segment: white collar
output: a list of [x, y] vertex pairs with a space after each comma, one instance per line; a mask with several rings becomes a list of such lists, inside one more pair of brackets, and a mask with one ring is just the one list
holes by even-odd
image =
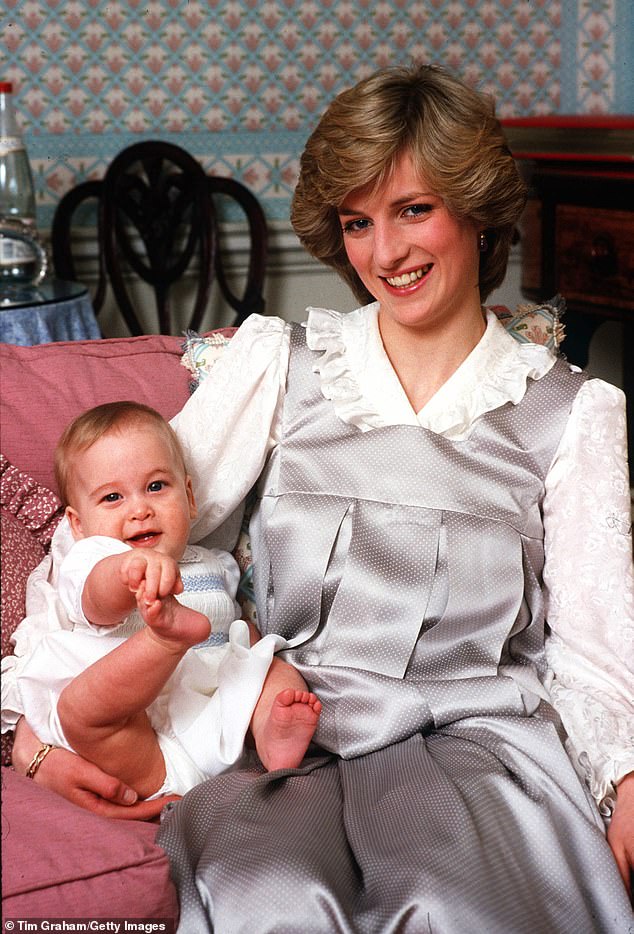
[[308, 308], [307, 342], [310, 349], [322, 352], [313, 369], [320, 374], [322, 394], [333, 402], [338, 417], [364, 431], [380, 426], [398, 424], [418, 424], [455, 440], [466, 437], [472, 425], [479, 416], [508, 402], [517, 404], [525, 393], [528, 379], [540, 379], [554, 364], [556, 357], [547, 347], [532, 343], [520, 343], [510, 335], [492, 310], [487, 309], [487, 326], [483, 337], [464, 361], [419, 413], [414, 412], [384, 350], [378, 327], [378, 302], [347, 313], [321, 308]]

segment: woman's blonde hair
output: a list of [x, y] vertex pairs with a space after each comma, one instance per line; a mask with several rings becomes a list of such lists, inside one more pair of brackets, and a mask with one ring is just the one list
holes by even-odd
[[160, 413], [152, 408], [143, 404], [127, 400], [103, 404], [87, 410], [72, 421], [63, 432], [56, 446], [54, 465], [56, 482], [62, 503], [66, 506], [72, 502], [72, 478], [74, 458], [87, 450], [99, 439], [111, 432], [118, 431], [137, 425], [148, 425], [161, 434], [171, 449], [177, 462], [182, 468], [183, 474], [188, 475], [181, 445], [174, 431]]
[[337, 209], [351, 192], [367, 184], [377, 187], [390, 175], [401, 153], [409, 151], [421, 175], [443, 199], [449, 211], [458, 218], [469, 219], [486, 235], [487, 248], [481, 255], [479, 288], [482, 302], [503, 281], [514, 230], [525, 203], [526, 191], [495, 115], [494, 102], [472, 89], [437, 65], [389, 68], [378, 72], [334, 98], [307, 142], [300, 164], [300, 173], [291, 208], [291, 222], [303, 245], [314, 256], [335, 269], [347, 282], [361, 302], [373, 300], [347, 259]]

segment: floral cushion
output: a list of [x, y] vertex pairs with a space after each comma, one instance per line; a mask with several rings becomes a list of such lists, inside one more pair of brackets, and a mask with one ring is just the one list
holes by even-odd
[[[0, 455], [0, 513], [2, 548], [1, 577], [1, 649], [3, 657], [12, 653], [11, 636], [25, 614], [26, 587], [28, 576], [44, 557], [48, 549], [54, 531], [63, 514], [62, 505], [56, 494], [42, 486], [27, 474], [20, 471], [10, 463], [4, 455]], [[9, 764], [12, 744], [12, 734], [4, 734], [2, 738], [2, 764]]]
[[510, 334], [521, 343], [533, 343], [545, 346], [554, 352], [558, 350], [565, 337], [565, 333], [561, 318], [565, 311], [565, 300], [558, 295], [549, 301], [540, 305], [528, 304], [520, 304], [514, 313], [504, 306], [492, 306], [492, 309]]
[[206, 375], [228, 344], [232, 333], [236, 329], [223, 329], [204, 336], [194, 331], [188, 331], [183, 346], [183, 356], [181, 362], [184, 367], [189, 370], [192, 377], [190, 387], [192, 391]]

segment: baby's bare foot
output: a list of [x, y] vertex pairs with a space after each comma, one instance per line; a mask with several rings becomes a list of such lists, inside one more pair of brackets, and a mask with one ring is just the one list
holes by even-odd
[[302, 761], [316, 728], [322, 706], [316, 695], [307, 691], [288, 688], [277, 694], [271, 706], [268, 717], [259, 730], [255, 740], [259, 757], [266, 768], [270, 771], [277, 769], [298, 767]]
[[188, 648], [199, 643], [207, 638], [210, 632], [210, 623], [208, 618], [203, 614], [183, 605], [172, 595], [156, 600], [149, 604], [144, 601], [142, 595], [137, 594], [137, 604], [140, 612], [145, 622], [151, 631], [151, 635], [167, 647], [180, 650]]

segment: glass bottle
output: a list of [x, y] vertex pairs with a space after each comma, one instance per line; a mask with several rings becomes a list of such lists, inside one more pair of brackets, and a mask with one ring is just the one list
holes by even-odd
[[0, 82], [0, 280], [14, 282], [28, 282], [33, 280], [38, 263], [38, 252], [29, 242], [30, 237], [36, 238], [36, 211], [33, 179], [27, 154], [15, 113], [13, 102], [13, 88], [11, 82]]

